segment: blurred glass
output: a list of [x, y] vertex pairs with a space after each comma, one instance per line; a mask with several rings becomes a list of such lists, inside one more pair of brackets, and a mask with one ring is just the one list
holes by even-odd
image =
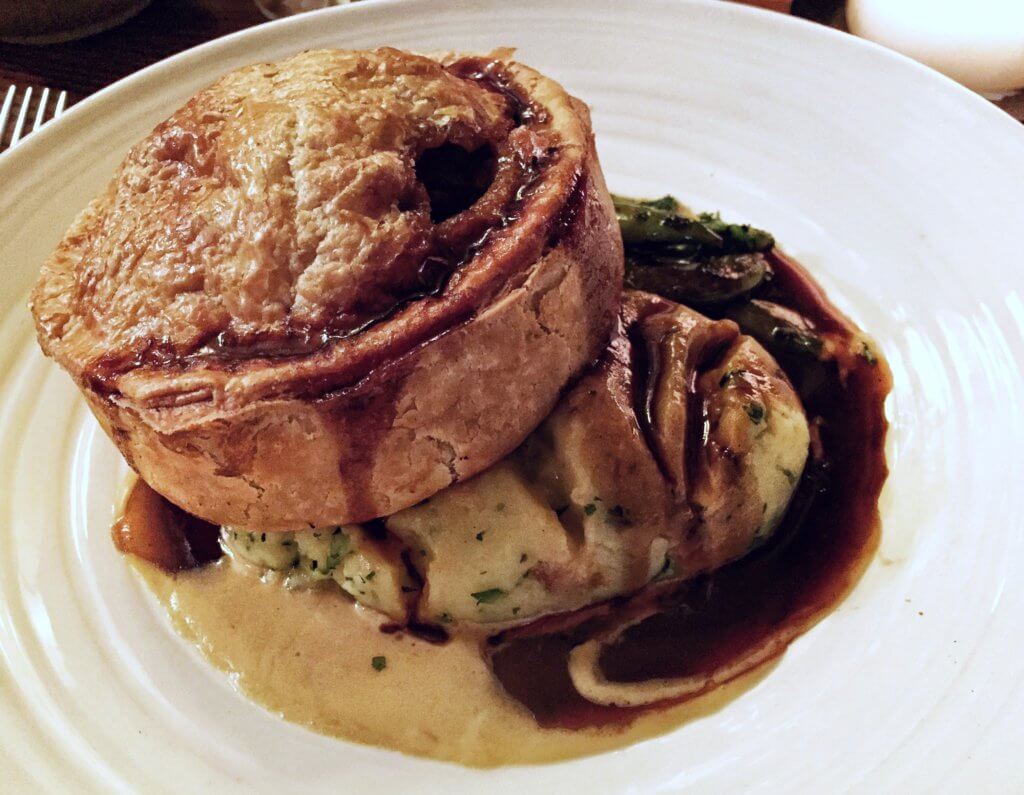
[[348, 4], [352, 0], [254, 0], [255, 4], [264, 15], [270, 19], [276, 19], [282, 17], [329, 7]]
[[118, 25], [145, 8], [151, 0], [0, 0], [0, 41], [31, 44], [48, 44], [84, 37]]

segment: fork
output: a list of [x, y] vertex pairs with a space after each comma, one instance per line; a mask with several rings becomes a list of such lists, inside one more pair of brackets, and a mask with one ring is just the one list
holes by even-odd
[[[26, 129], [26, 123], [28, 119], [33, 97], [33, 87], [25, 87], [6, 148], [13, 148], [24, 136], [41, 128], [47, 121], [60, 115], [65, 108], [68, 93], [61, 90], [51, 108], [50, 101], [51, 89], [47, 87], [41, 89], [31, 130]], [[17, 93], [17, 86], [11, 85], [7, 90], [0, 111], [0, 152], [4, 149], [4, 140], [12, 113]]]

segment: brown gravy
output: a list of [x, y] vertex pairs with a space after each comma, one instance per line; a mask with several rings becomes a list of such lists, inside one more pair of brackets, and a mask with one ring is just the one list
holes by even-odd
[[219, 544], [219, 527], [189, 514], [168, 501], [140, 480], [136, 480], [125, 498], [121, 513], [112, 529], [112, 537], [116, 548], [121, 552], [147, 561], [168, 572], [192, 569], [220, 558], [223, 552]]
[[[774, 657], [840, 601], [856, 582], [878, 546], [880, 526], [876, 502], [888, 472], [883, 451], [887, 427], [883, 403], [892, 383], [885, 362], [871, 355], [840, 357], [820, 384], [801, 394], [809, 418], [816, 422], [824, 457], [809, 463], [786, 517], [770, 543], [725, 568], [682, 584], [670, 592], [623, 602], [573, 628], [550, 631], [543, 621], [492, 639], [491, 662], [505, 689], [530, 709], [541, 725], [576, 728], [629, 722], [645, 712], [669, 705], [624, 708], [595, 705], [583, 699], [574, 689], [566, 665], [570, 649], [607, 628], [632, 622], [634, 614], [654, 613], [625, 630], [618, 640], [605, 648], [599, 660], [605, 678], [620, 683], [709, 674], [770, 645]], [[812, 320], [817, 330], [841, 343], [854, 337], [856, 329], [832, 306], [802, 268], [775, 251], [770, 258], [776, 278], [773, 297]]]
[[[198, 645], [215, 665], [236, 675], [239, 688], [265, 707], [326, 734], [475, 766], [550, 761], [621, 747], [717, 709], [744, 689], [787, 645], [837, 604], [855, 583], [877, 548], [879, 536], [878, 497], [886, 476], [884, 399], [892, 383], [885, 363], [865, 348], [865, 355], [837, 354], [822, 377], [801, 389], [806, 410], [817, 429], [819, 458], [808, 466], [782, 526], [767, 545], [719, 571], [663, 590], [600, 605], [580, 616], [546, 618], [493, 637], [459, 631], [441, 644], [385, 623], [334, 591], [291, 591], [262, 579], [228, 558], [188, 571], [188, 560], [207, 561], [215, 527], [190, 523], [139, 480], [113, 533], [120, 549], [145, 557], [146, 549], [163, 549], [150, 535], [168, 535], [175, 540], [164, 557], [151, 557], [168, 572], [139, 561], [138, 568], [183, 635]], [[567, 668], [567, 654], [576, 645], [616, 625], [628, 628], [600, 654], [600, 667], [607, 680], [626, 683], [710, 673], [734, 665], [726, 680], [682, 701], [627, 708], [595, 705], [574, 690]], [[857, 330], [832, 306], [802, 268], [773, 251], [773, 299], [799, 311], [839, 347], [857, 338]], [[770, 651], [748, 665], [743, 662], [759, 649]], [[385, 658], [381, 671], [372, 659]]]

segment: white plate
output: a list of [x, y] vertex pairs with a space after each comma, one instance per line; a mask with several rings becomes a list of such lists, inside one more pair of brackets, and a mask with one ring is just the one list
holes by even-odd
[[[3, 264], [0, 399], [0, 789], [103, 791], [506, 792], [1019, 791], [1024, 784], [1024, 657], [1020, 632], [1024, 626], [1024, 484], [1017, 454], [1024, 439], [1024, 300], [1019, 238], [1024, 230], [1024, 134], [1019, 125], [953, 83], [882, 49], [820, 27], [723, 3], [649, 2], [637, 7], [617, 0], [372, 2], [265, 26], [198, 48], [139, 73], [84, 102], [0, 161], [0, 260]], [[895, 373], [882, 550], [855, 592], [833, 615], [796, 643], [764, 681], [719, 712], [619, 752], [550, 766], [480, 772], [333, 741], [285, 723], [248, 702], [176, 637], [110, 545], [108, 528], [123, 466], [65, 375], [41, 357], [33, 342], [25, 297], [39, 264], [79, 209], [101, 187], [129, 145], [200, 87], [234, 66], [317, 45], [477, 49], [508, 45], [592, 104], [601, 154], [611, 186], [625, 193], [677, 192], [689, 203], [762, 224], [820, 277], [838, 303], [879, 340]]]

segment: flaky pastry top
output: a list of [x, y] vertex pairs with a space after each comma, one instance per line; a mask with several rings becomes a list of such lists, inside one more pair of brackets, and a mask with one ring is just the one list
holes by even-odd
[[[504, 215], [527, 195], [540, 160], [574, 135], [558, 128], [558, 108], [541, 112], [545, 124], [524, 124], [533, 100], [523, 86], [502, 84], [482, 59], [448, 63], [387, 48], [374, 51], [311, 50], [277, 63], [256, 64], [230, 73], [197, 95], [132, 149], [108, 186], [80, 216], [45, 266], [32, 300], [43, 348], [84, 384], [97, 388], [99, 374], [108, 380], [102, 388], [157, 407], [208, 401], [233, 385], [248, 398], [284, 389], [272, 373], [238, 379], [238, 362], [259, 359], [264, 372], [297, 355], [317, 354], [321, 362], [278, 374], [299, 381], [326, 368], [339, 376], [324, 387], [346, 382], [345, 366], [352, 364], [354, 381], [406, 336], [408, 348], [442, 329], [445, 303], [479, 304], [493, 296], [502, 279], [461, 274], [421, 317], [401, 317], [409, 299], [426, 295], [479, 250], [486, 235], [509, 225]], [[471, 212], [440, 218], [424, 184], [421, 157], [445, 147], [493, 155], [493, 181]], [[563, 203], [574, 163], [563, 157], [564, 173], [550, 193]], [[392, 314], [394, 328], [363, 336], [361, 331]], [[172, 381], [145, 373], [161, 369], [188, 373]], [[361, 347], [346, 338], [370, 336]], [[501, 251], [497, 233], [488, 242]], [[533, 203], [545, 203], [541, 188]]]

